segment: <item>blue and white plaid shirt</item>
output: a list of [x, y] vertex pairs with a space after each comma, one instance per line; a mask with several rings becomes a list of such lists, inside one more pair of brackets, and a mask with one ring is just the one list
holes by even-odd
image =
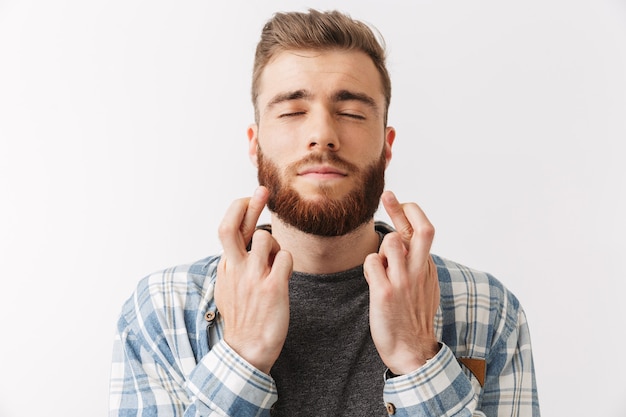
[[[110, 416], [198, 417], [203, 416], [268, 416], [279, 395], [272, 377], [252, 367], [222, 340], [223, 324], [216, 309], [213, 297], [219, 255], [189, 265], [175, 267], [151, 275], [140, 281], [135, 292], [123, 307], [115, 340], [110, 386]], [[392, 377], [387, 375], [381, 398], [381, 411], [385, 407], [397, 416], [540, 416], [529, 333], [524, 313], [517, 299], [498, 281], [486, 273], [476, 271], [433, 255], [438, 270], [441, 292], [441, 303], [435, 319], [436, 332], [442, 346], [439, 353], [422, 367], [407, 375]]]

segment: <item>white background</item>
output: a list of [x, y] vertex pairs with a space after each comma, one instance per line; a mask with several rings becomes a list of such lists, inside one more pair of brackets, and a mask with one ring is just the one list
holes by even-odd
[[418, 201], [438, 229], [433, 252], [495, 275], [519, 296], [530, 322], [543, 416], [626, 416], [624, 254], [626, 173], [622, 144], [626, 138], [626, 2], [616, 0], [434, 1], [240, 1], [56, 0], [0, 0], [0, 416], [106, 416], [112, 338], [119, 309], [140, 278], [162, 268], [195, 260], [220, 251], [215, 229], [231, 200], [251, 194], [257, 179], [247, 158], [245, 129], [253, 117], [248, 93], [253, 51], [263, 23], [274, 11], [337, 8], [376, 26], [387, 40], [393, 93], [390, 122], [399, 131], [387, 184], [403, 201]]

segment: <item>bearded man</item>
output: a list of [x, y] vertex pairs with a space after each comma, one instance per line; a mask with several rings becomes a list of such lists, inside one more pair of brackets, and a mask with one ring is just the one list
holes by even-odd
[[[224, 252], [187, 266], [176, 267], [144, 278], [123, 309], [118, 325], [111, 382], [111, 416], [374, 416], [378, 415], [415, 416], [539, 416], [539, 411], [529, 335], [524, 313], [517, 299], [495, 278], [429, 253], [435, 229], [416, 203], [400, 204], [392, 192], [384, 191], [384, 172], [391, 159], [396, 132], [386, 121], [392, 91], [382, 46], [368, 26], [341, 13], [310, 11], [306, 13], [278, 13], [266, 24], [256, 51], [252, 92], [256, 121], [247, 130], [250, 160], [257, 166], [259, 186], [251, 197], [234, 201], [218, 229]], [[389, 215], [394, 227], [373, 220], [380, 201]], [[271, 225], [257, 227], [259, 217], [266, 204], [271, 213]]]

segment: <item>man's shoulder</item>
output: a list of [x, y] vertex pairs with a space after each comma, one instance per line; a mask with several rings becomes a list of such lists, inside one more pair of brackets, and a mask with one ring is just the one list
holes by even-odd
[[195, 362], [191, 358], [197, 359], [207, 348], [204, 314], [204, 309], [212, 301], [214, 276], [220, 256], [211, 256], [193, 263], [175, 266], [152, 273], [140, 280], [132, 294], [123, 305], [117, 324], [119, 342], [126, 346], [138, 355], [138, 360], [155, 361], [165, 369], [181, 366], [186, 367]]
[[208, 282], [214, 281], [216, 274], [217, 265], [220, 259], [219, 255], [207, 257], [192, 263], [178, 265], [154, 272], [148, 275], [139, 281], [135, 292], [144, 296], [154, 296], [160, 294], [165, 294], [181, 292], [200, 291], [205, 287]]
[[463, 294], [469, 297], [475, 297], [482, 298], [487, 297], [492, 301], [507, 299], [517, 305], [518, 302], [514, 295], [500, 280], [489, 273], [469, 267], [459, 263], [436, 255], [432, 255], [433, 260], [437, 268], [438, 275], [443, 296], [458, 297]]
[[139, 317], [149, 317], [156, 311], [165, 313], [169, 310], [175, 309], [182, 310], [190, 310], [197, 309], [202, 300], [206, 299], [209, 292], [212, 292], [217, 268], [221, 255], [215, 255], [204, 258], [192, 263], [182, 264], [174, 266], [154, 272], [139, 280], [134, 291], [122, 307], [121, 318], [128, 323], [135, 321]]

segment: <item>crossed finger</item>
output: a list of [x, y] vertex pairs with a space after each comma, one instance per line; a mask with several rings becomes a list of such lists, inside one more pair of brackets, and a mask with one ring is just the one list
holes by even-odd
[[418, 205], [414, 203], [400, 204], [394, 194], [390, 191], [385, 191], [381, 198], [385, 209], [389, 215], [395, 227], [398, 232], [407, 251], [407, 256], [410, 260], [414, 260], [420, 265], [428, 259], [434, 235], [434, 228], [424, 213]]
[[256, 228], [257, 222], [269, 196], [268, 190], [264, 187], [258, 187], [254, 194], [249, 198], [244, 198], [234, 201], [229, 208], [219, 227], [218, 234], [224, 250], [224, 254], [229, 258], [234, 259], [239, 259], [245, 256], [247, 244], [250, 240]]
[[262, 270], [267, 267], [271, 267], [273, 265], [275, 256], [280, 250], [280, 246], [276, 240], [271, 235], [268, 231], [259, 229], [254, 232], [254, 236], [249, 254], [249, 258], [255, 258], [255, 263], [258, 270]]

